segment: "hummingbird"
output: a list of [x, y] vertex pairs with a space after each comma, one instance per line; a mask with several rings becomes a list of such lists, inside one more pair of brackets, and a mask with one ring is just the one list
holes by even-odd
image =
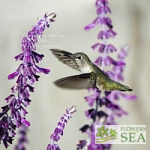
[[132, 89], [112, 79], [104, 72], [90, 60], [90, 59], [85, 53], [79, 52], [73, 54], [69, 52], [63, 50], [55, 49], [50, 49], [50, 50], [53, 54], [57, 58], [63, 63], [69, 66], [74, 69], [78, 70], [78, 71], [82, 72], [82, 74], [70, 76], [58, 79], [59, 80], [54, 81], [54, 84], [59, 87], [61, 88], [70, 89], [80, 89], [99, 88], [100, 90], [109, 91], [115, 90], [122, 91], [132, 91]]

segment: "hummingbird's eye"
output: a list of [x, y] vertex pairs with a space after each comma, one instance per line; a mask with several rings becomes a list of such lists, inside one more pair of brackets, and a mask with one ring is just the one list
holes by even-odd
[[81, 56], [76, 57], [79, 59], [81, 59]]

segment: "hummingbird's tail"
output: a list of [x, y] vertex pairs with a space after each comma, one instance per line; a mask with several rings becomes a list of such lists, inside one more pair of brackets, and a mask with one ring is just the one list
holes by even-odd
[[123, 91], [132, 91], [132, 89], [127, 86], [122, 84], [118, 82], [116, 82], [116, 87], [115, 85], [116, 90]]
[[123, 85], [123, 88], [120, 89], [120, 91], [132, 91], [132, 89], [127, 86]]

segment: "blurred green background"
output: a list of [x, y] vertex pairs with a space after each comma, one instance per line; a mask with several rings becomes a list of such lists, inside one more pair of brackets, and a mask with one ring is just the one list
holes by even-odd
[[[57, 15], [56, 22], [51, 23], [51, 27], [46, 30], [37, 45], [37, 52], [42, 53], [45, 55], [44, 59], [39, 65], [43, 67], [50, 68], [51, 72], [47, 75], [41, 75], [40, 81], [35, 84], [35, 92], [31, 94], [31, 105], [27, 108], [28, 112], [27, 118], [31, 123], [28, 134], [29, 142], [27, 149], [32, 150], [44, 150], [51, 141], [49, 138], [61, 116], [65, 111], [66, 108], [76, 104], [78, 110], [70, 120], [65, 129], [64, 135], [58, 144], [59, 144], [62, 150], [76, 150], [76, 141], [87, 138], [87, 135], [80, 132], [79, 129], [83, 125], [91, 122], [91, 120], [87, 120], [83, 112], [89, 108], [83, 97], [89, 94], [86, 90], [81, 91], [63, 90], [58, 88], [53, 85], [53, 81], [61, 77], [68, 75], [78, 74], [78, 72], [59, 62], [49, 51], [50, 48], [57, 48], [67, 50], [74, 53], [81, 51], [89, 55], [93, 62], [99, 55], [97, 51], [93, 52], [90, 47], [97, 41], [97, 35], [101, 28], [96, 28], [87, 32], [83, 30], [84, 26], [92, 22], [96, 18], [95, 4], [95, 0], [48, 0], [25, 0], [27, 1], [19, 0], [0, 0], [0, 52], [0, 106], [5, 105], [5, 99], [10, 93], [10, 88], [15, 84], [15, 80], [9, 81], [8, 82], [7, 75], [11, 73], [16, 69], [20, 62], [15, 62], [13, 57], [20, 53], [21, 53], [21, 40], [36, 22], [38, 17], [43, 17], [45, 13], [55, 12]], [[112, 10], [111, 18], [113, 22], [114, 29], [119, 35], [114, 39], [110, 41], [119, 49], [125, 44], [129, 44], [131, 49], [126, 60], [127, 64], [124, 74], [125, 80], [125, 84], [133, 88], [132, 94], [136, 94], [138, 98], [136, 102], [128, 101], [122, 99], [118, 102], [125, 110], [129, 112], [129, 115], [116, 119], [117, 123], [120, 124], [147, 125], [147, 145], [113, 145], [112, 150], [124, 150], [129, 149], [144, 150], [148, 150], [150, 146], [149, 142], [150, 140], [150, 97], [150, 71], [149, 67], [150, 63], [150, 1], [148, 0], [140, 1], [142, 0], [109, 0], [111, 10]], [[4, 150], [4, 147], [1, 143], [0, 150]], [[7, 150], [12, 150], [14, 146], [10, 146]], [[15, 143], [18, 137], [16, 136], [14, 143]]]

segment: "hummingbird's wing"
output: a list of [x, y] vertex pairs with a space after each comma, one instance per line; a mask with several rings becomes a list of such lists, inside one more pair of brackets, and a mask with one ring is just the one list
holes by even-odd
[[79, 67], [72, 57], [73, 54], [69, 52], [62, 50], [54, 49], [50, 49], [55, 56], [62, 62], [67, 65], [73, 68], [74, 69], [78, 70], [79, 72]]
[[96, 88], [96, 78], [94, 73], [86, 73], [84, 74], [76, 75], [62, 78], [57, 80], [53, 83], [56, 83], [54, 84], [61, 88], [72, 89], [85, 89], [92, 88]]

